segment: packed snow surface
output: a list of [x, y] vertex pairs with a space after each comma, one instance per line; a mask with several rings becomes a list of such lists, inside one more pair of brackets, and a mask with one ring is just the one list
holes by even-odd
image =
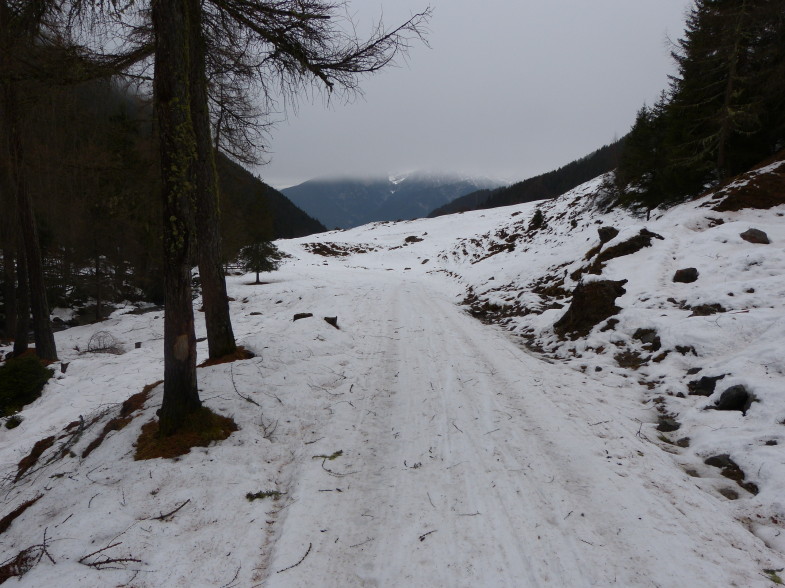
[[[278, 243], [292, 257], [261, 286], [248, 275], [228, 278], [236, 336], [255, 358], [199, 369], [200, 394], [207, 407], [234, 418], [241, 429], [224, 441], [173, 460], [133, 461], [133, 443], [162, 401], [160, 385], [126, 427], [109, 431], [101, 445], [82, 457], [128, 397], [162, 378], [162, 313], [121, 310], [101, 324], [68, 329], [56, 335], [62, 361], [69, 364], [23, 412], [20, 427], [0, 430], [0, 459], [4, 468], [2, 516], [40, 495], [0, 536], [5, 560], [34, 545], [41, 559], [8, 585], [169, 587], [344, 586], [770, 586], [784, 565], [785, 541], [779, 538], [785, 517], [784, 382], [785, 209], [714, 213], [703, 199], [654, 215], [649, 222], [622, 211], [598, 213], [593, 198], [601, 189], [599, 180], [539, 206], [545, 224], [531, 225], [538, 203], [402, 223], [383, 223]], [[615, 324], [595, 327], [586, 338], [560, 339], [552, 332], [578, 280], [627, 279]], [[599, 274], [570, 275], [587, 265], [586, 252], [599, 244], [596, 227], [609, 224], [621, 230], [606, 249], [646, 229], [662, 236], [637, 253], [607, 261]], [[707, 410], [728, 386], [743, 383], [756, 397], [747, 412]], [[756, 496], [702, 461], [727, 453], [759, 490]], [[86, 353], [88, 340], [98, 330], [108, 331], [125, 347], [123, 355]], [[17, 465], [37, 441], [55, 436], [34, 467], [17, 479]], [[712, 397], [687, 395], [688, 380], [723, 374]], [[633, 336], [639, 328], [655, 329], [662, 347], [651, 351]], [[749, 244], [738, 235], [752, 226], [768, 233], [770, 245]], [[695, 283], [673, 283], [674, 270], [695, 266], [701, 275]], [[676, 432], [657, 431], [658, 420], [666, 416], [680, 424]], [[720, 303], [724, 312], [694, 316], [695, 307]], [[617, 353], [641, 359], [636, 366], [620, 365]], [[463, 299], [494, 325], [470, 317]], [[337, 329], [322, 319], [337, 316]]]

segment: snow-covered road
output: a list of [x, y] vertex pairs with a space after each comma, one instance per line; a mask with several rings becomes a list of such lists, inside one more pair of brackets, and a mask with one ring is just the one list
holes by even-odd
[[[18, 583], [25, 586], [252, 587], [410, 587], [561, 586], [680, 587], [771, 586], [785, 566], [782, 379], [783, 267], [781, 212], [749, 211], [707, 216], [707, 198], [666, 211], [645, 226], [664, 237], [636, 254], [613, 259], [603, 271], [605, 278], [628, 280], [614, 328], [597, 327], [586, 339], [558, 340], [553, 330], [575, 281], [571, 276], [598, 242], [597, 226], [619, 227], [616, 245], [645, 227], [621, 209], [599, 214], [592, 205], [596, 181], [547, 203], [397, 223], [381, 223], [278, 243], [291, 258], [261, 286], [240, 275], [228, 279], [234, 333], [255, 358], [198, 369], [200, 396], [210, 409], [235, 419], [240, 429], [226, 440], [172, 460], [133, 461], [134, 444], [162, 401], [159, 385], [124, 428], [115, 426], [125, 400], [162, 377], [162, 312], [122, 308], [101, 324], [71, 328], [56, 335], [64, 366], [14, 429], [0, 427], [1, 515], [19, 514], [0, 537], [5, 558], [45, 545], [48, 552]], [[751, 389], [756, 400], [748, 412], [711, 410], [723, 390], [708, 397], [688, 395], [690, 381], [704, 376]], [[478, 302], [512, 313], [503, 330], [472, 319], [459, 304], [469, 293]], [[756, 495], [738, 487], [705, 459], [726, 456], [739, 465]], [[84, 352], [99, 327], [119, 341], [123, 355]], [[19, 462], [45, 440], [58, 439], [38, 460], [40, 466], [17, 480]], [[753, 225], [768, 233], [773, 246], [748, 244], [739, 234]], [[675, 268], [700, 267], [701, 281], [687, 285], [671, 281]], [[548, 361], [527, 352], [513, 333], [530, 335], [548, 354]], [[637, 333], [655, 331], [662, 352], [654, 359]], [[660, 415], [670, 415], [682, 428], [662, 435], [655, 429]], [[531, 230], [531, 219], [538, 208], [549, 219], [545, 228]], [[692, 313], [707, 303], [727, 310], [712, 317]], [[642, 366], [621, 365], [624, 354], [641, 355]], [[336, 316], [340, 331], [321, 319]], [[206, 334], [197, 312], [197, 337]]]
[[265, 586], [770, 586], [763, 573], [770, 553], [761, 542], [717, 505], [717, 499], [699, 490], [667, 454], [642, 436], [640, 420], [653, 418], [634, 396], [533, 357], [498, 330], [468, 317], [424, 275], [408, 277], [378, 271], [314, 267], [305, 279], [320, 285], [300, 302], [337, 309], [350, 352], [325, 355], [318, 360], [335, 382], [323, 390], [331, 400], [327, 423], [303, 449], [283, 507]]

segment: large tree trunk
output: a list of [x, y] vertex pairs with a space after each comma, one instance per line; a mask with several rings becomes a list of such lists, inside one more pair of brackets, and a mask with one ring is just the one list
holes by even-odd
[[13, 237], [6, 235], [4, 239], [3, 248], [3, 275], [4, 289], [3, 293], [4, 305], [4, 320], [3, 337], [7, 339], [13, 338], [16, 332], [17, 316], [16, 293], [15, 283], [16, 279], [14, 251], [17, 249], [12, 245]]
[[716, 164], [717, 181], [722, 182], [729, 176], [728, 153], [728, 145], [735, 130], [736, 122], [734, 113], [737, 107], [734, 103], [737, 91], [736, 86], [739, 62], [742, 49], [741, 44], [744, 31], [744, 23], [746, 16], [746, 2], [741, 2], [737, 19], [733, 31], [733, 42], [731, 51], [728, 57], [727, 76], [723, 98], [723, 103], [720, 115]]
[[[6, 149], [7, 145], [0, 145], [0, 206], [4, 212], [0, 227], [0, 232], [2, 236], [3, 262], [3, 277], [4, 289], [3, 293], [5, 322], [2, 336], [9, 339], [15, 337], [17, 320], [15, 254], [17, 250], [18, 238], [16, 227], [16, 217], [14, 200], [11, 196], [12, 192], [11, 186], [9, 157]], [[0, 133], [5, 134], [4, 125], [0, 113]]]
[[187, 0], [189, 4], [190, 94], [190, 107], [196, 142], [197, 157], [192, 171], [195, 188], [195, 213], [197, 236], [197, 251], [209, 353], [210, 358], [216, 358], [233, 353], [236, 349], [229, 309], [229, 305], [221, 257], [221, 241], [219, 217], [219, 194], [214, 151], [212, 147], [205, 66], [205, 44], [202, 31], [201, 0]]
[[15, 193], [20, 232], [22, 237], [23, 247], [27, 263], [27, 281], [29, 286], [30, 306], [32, 312], [36, 354], [42, 359], [53, 361], [57, 360], [56, 346], [51, 325], [49, 308], [46, 295], [42, 259], [32, 202], [28, 189], [25, 174], [23, 145], [19, 126], [20, 116], [16, 92], [13, 82], [6, 80], [3, 85], [2, 109], [5, 120], [4, 129], [7, 134], [8, 147], [12, 180], [12, 189]]
[[189, 110], [188, 11], [187, 0], [153, 0], [152, 5], [152, 19], [156, 37], [154, 82], [155, 104], [159, 133], [162, 177], [165, 302], [164, 339], [164, 392], [163, 403], [159, 413], [161, 435], [170, 435], [182, 426], [187, 416], [200, 407], [196, 376], [196, 347], [189, 260], [192, 243], [191, 202], [193, 191], [190, 175], [196, 154], [195, 139]]
[[40, 358], [48, 360], [58, 360], [46, 294], [41, 255], [32, 203], [28, 189], [25, 173], [22, 133], [20, 127], [20, 113], [16, 83], [9, 77], [12, 70], [12, 55], [18, 48], [19, 38], [30, 31], [16, 30], [12, 21], [13, 17], [6, 1], [0, 4], [0, 74], [4, 73], [9, 74], [0, 81], [0, 126], [7, 153], [11, 187], [16, 203], [20, 232], [23, 244], [19, 252], [19, 257], [25, 256], [27, 264], [27, 275], [18, 272], [18, 280], [20, 284], [26, 279], [29, 287], [30, 305], [33, 316], [33, 328], [35, 337], [36, 353]]
[[17, 278], [16, 307], [17, 315], [14, 339], [13, 356], [19, 356], [26, 352], [28, 348], [28, 336], [30, 325], [30, 303], [27, 276], [28, 272], [25, 253], [23, 248], [20, 243], [17, 253]]

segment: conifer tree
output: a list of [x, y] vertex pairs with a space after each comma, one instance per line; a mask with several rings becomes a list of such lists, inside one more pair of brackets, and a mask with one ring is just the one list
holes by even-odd
[[[41, 252], [27, 174], [25, 146], [21, 127], [23, 116], [23, 104], [20, 94], [20, 85], [25, 77], [26, 62], [33, 61], [38, 48], [38, 37], [42, 21], [52, 5], [42, 0], [22, 2], [10, 0], [0, 0], [0, 140], [4, 142], [0, 155], [5, 162], [0, 167], [0, 173], [5, 175], [4, 184], [9, 187], [14, 196], [21, 238], [21, 247], [18, 252], [18, 259], [27, 261], [18, 265], [17, 281], [23, 289], [26, 285], [29, 293], [29, 304], [32, 311], [36, 354], [42, 359], [57, 360], [57, 351], [51, 324], [45, 285]], [[21, 313], [27, 313], [28, 308], [25, 300], [18, 305], [21, 320], [17, 325], [18, 330], [26, 325]], [[18, 343], [26, 347], [26, 330], [24, 340]]]
[[736, 146], [738, 137], [752, 135], [760, 130], [759, 102], [751, 85], [750, 64], [750, 50], [753, 39], [752, 0], [699, 0], [688, 18], [685, 36], [674, 55], [678, 68], [678, 74], [673, 80], [671, 110], [680, 130], [674, 146], [674, 160], [681, 167], [700, 173], [705, 181], [722, 181], [731, 174], [738, 173], [745, 163]]
[[[416, 15], [401, 26], [389, 32], [379, 28], [366, 42], [348, 34], [336, 24], [337, 5], [329, 2], [284, 0], [273, 2], [235, 0], [151, 0], [151, 10], [155, 40], [155, 99], [161, 146], [161, 167], [163, 174], [165, 284], [166, 308], [164, 331], [165, 359], [164, 396], [158, 427], [162, 435], [173, 434], [200, 405], [196, 384], [195, 365], [195, 343], [188, 260], [195, 241], [192, 227], [195, 205], [198, 239], [205, 239], [205, 227], [218, 228], [217, 188], [214, 181], [214, 153], [204, 138], [209, 137], [207, 110], [205, 27], [212, 25], [212, 40], [247, 39], [252, 50], [238, 62], [226, 64], [237, 76], [261, 76], [261, 88], [270, 81], [267, 76], [279, 81], [285, 91], [293, 93], [306, 84], [316, 83], [330, 90], [337, 88], [355, 89], [359, 74], [375, 72], [389, 64], [398, 53], [406, 48], [409, 35], [419, 37], [426, 13]], [[212, 242], [206, 246], [215, 252]]]
[[263, 272], [272, 272], [278, 268], [282, 257], [281, 253], [272, 242], [264, 240], [260, 240], [242, 248], [240, 252], [240, 259], [246, 272], [255, 272], [255, 284], [260, 284], [259, 274]]
[[669, 200], [672, 189], [671, 166], [668, 160], [667, 147], [667, 127], [668, 123], [667, 96], [663, 91], [654, 107], [643, 106], [638, 112], [634, 125], [626, 138], [615, 177], [617, 188], [621, 193], [621, 202], [624, 204], [641, 205], [649, 211], [660, 204]]
[[785, 146], [785, 0], [697, 0], [688, 16], [685, 33], [673, 54], [678, 70], [672, 78], [668, 96], [662, 98], [655, 108], [640, 111], [623, 153], [616, 180], [624, 202], [642, 204], [647, 208], [697, 195], [705, 189], [743, 171]]

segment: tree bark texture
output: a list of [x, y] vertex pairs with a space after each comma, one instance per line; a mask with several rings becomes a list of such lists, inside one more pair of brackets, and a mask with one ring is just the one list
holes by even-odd
[[162, 177], [165, 302], [164, 341], [164, 398], [159, 414], [159, 434], [166, 436], [176, 432], [188, 415], [200, 407], [196, 375], [196, 347], [192, 298], [191, 275], [189, 262], [193, 239], [191, 211], [194, 192], [191, 172], [196, 154], [195, 137], [190, 114], [189, 75], [188, 0], [153, 0], [152, 5], [152, 19], [156, 37], [154, 86], [156, 111], [159, 134]]
[[16, 300], [16, 310], [17, 314], [14, 338], [13, 356], [19, 356], [26, 352], [28, 348], [28, 335], [30, 327], [30, 305], [29, 292], [27, 278], [28, 273], [25, 253], [21, 243], [21, 236], [17, 253], [16, 264], [17, 283]]
[[0, 116], [3, 120], [0, 124], [7, 153], [11, 188], [15, 199], [22, 242], [20, 257], [23, 251], [27, 264], [27, 275], [18, 274], [20, 285], [26, 278], [29, 288], [30, 306], [33, 316], [33, 327], [35, 339], [36, 353], [43, 360], [58, 360], [46, 294], [41, 254], [32, 202], [27, 185], [24, 148], [20, 126], [21, 121], [17, 85], [11, 78], [13, 53], [18, 51], [19, 38], [30, 31], [15, 29], [12, 14], [6, 2], [0, 2], [0, 73], [6, 74], [0, 81]]
[[12, 82], [6, 81], [4, 85], [3, 116], [6, 118], [12, 176], [12, 188], [15, 193], [19, 224], [27, 264], [27, 277], [32, 315], [36, 354], [42, 359], [56, 361], [58, 356], [50, 319], [50, 313], [46, 293], [41, 252], [32, 201], [29, 193], [25, 176], [23, 144], [19, 127], [19, 113], [16, 93]]
[[[2, 237], [3, 263], [3, 279], [4, 289], [3, 293], [5, 322], [3, 332], [3, 338], [11, 339], [15, 337], [17, 320], [16, 287], [16, 254], [18, 242], [18, 237], [15, 202], [12, 196], [12, 184], [11, 180], [9, 155], [7, 151], [7, 144], [1, 144], [0, 149], [0, 205], [4, 213], [1, 221], [0, 230]], [[6, 136], [4, 123], [0, 114], [0, 133]]]
[[3, 293], [4, 303], [4, 319], [3, 338], [10, 339], [15, 336], [17, 320], [16, 287], [15, 256], [16, 247], [13, 246], [13, 236], [6, 236], [3, 245], [3, 277], [4, 289]]
[[221, 241], [219, 215], [219, 191], [214, 152], [211, 137], [211, 130], [205, 67], [205, 42], [202, 30], [201, 0], [186, 0], [188, 4], [188, 24], [190, 111], [196, 140], [196, 157], [192, 171], [192, 180], [195, 186], [195, 216], [197, 236], [197, 254], [210, 359], [218, 358], [232, 353], [237, 350], [231, 322], [228, 298], [221, 256]]

